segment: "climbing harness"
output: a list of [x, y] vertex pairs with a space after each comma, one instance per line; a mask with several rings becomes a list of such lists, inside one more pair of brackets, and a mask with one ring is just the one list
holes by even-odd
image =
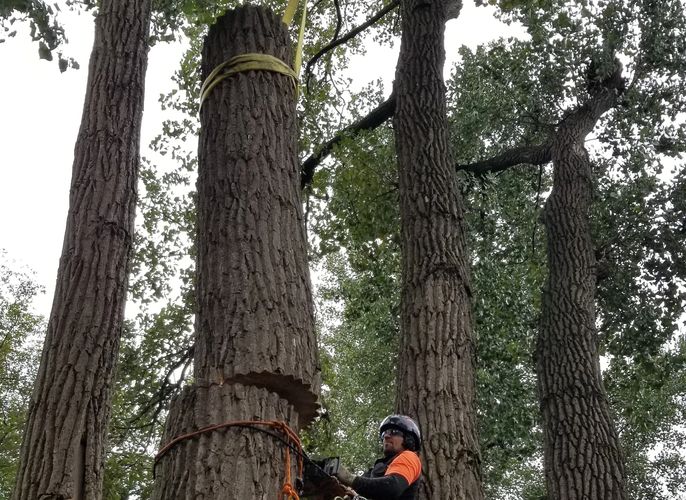
[[[303, 4], [297, 44], [294, 59], [293, 68], [289, 67], [285, 62], [271, 55], [256, 53], [246, 53], [233, 57], [214, 68], [202, 84], [200, 94], [200, 108], [214, 87], [226, 78], [240, 72], [255, 70], [261, 70], [279, 73], [289, 76], [292, 80], [297, 94], [300, 70], [302, 63], [302, 50], [307, 7], [306, 0]], [[296, 12], [299, 0], [289, 0], [282, 20], [286, 25], [290, 25]]]

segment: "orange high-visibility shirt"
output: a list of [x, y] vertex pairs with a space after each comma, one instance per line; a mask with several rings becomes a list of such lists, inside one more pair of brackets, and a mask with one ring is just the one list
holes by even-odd
[[420, 459], [415, 452], [408, 450], [404, 450], [393, 459], [386, 471], [384, 475], [397, 474], [403, 477], [407, 482], [409, 486], [420, 477], [422, 468]]

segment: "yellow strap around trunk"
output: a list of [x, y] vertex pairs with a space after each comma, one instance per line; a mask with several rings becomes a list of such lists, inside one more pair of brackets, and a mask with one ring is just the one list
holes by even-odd
[[[302, 51], [306, 18], [306, 0], [303, 6], [293, 68], [289, 67], [285, 62], [271, 55], [255, 53], [247, 53], [236, 56], [217, 66], [203, 82], [200, 93], [200, 108], [212, 89], [224, 79], [239, 72], [255, 70], [262, 70], [276, 72], [290, 76], [293, 80], [297, 96], [299, 78], [302, 62]], [[299, 0], [289, 0], [288, 4], [282, 19], [285, 24], [289, 25], [292, 21], [298, 6]]]
[[201, 87], [200, 96], [200, 107], [213, 88], [223, 80], [230, 76], [240, 72], [255, 70], [262, 70], [275, 72], [287, 75], [292, 78], [295, 86], [297, 87], [297, 76], [294, 70], [278, 58], [270, 55], [254, 53], [249, 53], [236, 56], [217, 66], [206, 79]]

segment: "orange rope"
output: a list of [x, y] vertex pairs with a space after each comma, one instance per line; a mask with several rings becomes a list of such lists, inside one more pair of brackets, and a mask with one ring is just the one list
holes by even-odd
[[268, 421], [242, 420], [240, 421], [231, 421], [220, 424], [208, 426], [192, 432], [178, 436], [162, 447], [156, 455], [154, 459], [155, 464], [172, 448], [179, 442], [216, 430], [236, 426], [249, 427], [260, 426], [265, 426], [273, 428], [279, 431], [285, 436], [288, 443], [296, 448], [297, 452], [293, 451], [289, 445], [285, 450], [285, 477], [284, 484], [280, 492], [281, 498], [285, 497], [289, 500], [300, 500], [291, 480], [291, 453], [297, 454], [297, 474], [302, 477], [303, 467], [303, 454], [302, 445], [299, 437], [285, 422], [277, 421]]

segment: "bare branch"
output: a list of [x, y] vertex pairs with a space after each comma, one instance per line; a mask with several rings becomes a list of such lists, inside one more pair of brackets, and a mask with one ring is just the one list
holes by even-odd
[[[307, 85], [309, 89], [309, 81], [313, 67], [319, 59], [337, 47], [345, 43], [359, 34], [374, 24], [388, 13], [392, 11], [400, 4], [400, 0], [392, 0], [389, 4], [369, 19], [340, 38], [337, 38], [338, 32], [334, 34], [333, 40], [318, 52], [307, 62], [305, 71]], [[338, 3], [336, 3], [337, 11], [338, 14]]]
[[476, 175], [484, 175], [488, 173], [493, 173], [505, 170], [511, 167], [522, 164], [539, 165], [544, 165], [552, 160], [551, 153], [551, 149], [549, 144], [543, 144], [541, 145], [516, 147], [492, 158], [474, 163], [461, 165], [456, 165], [456, 170], [468, 171]]
[[337, 21], [336, 26], [333, 37], [334, 40], [337, 39], [340, 33], [342, 27], [343, 21], [343, 19], [340, 7], [340, 1], [338, 0], [334, 0], [334, 5], [335, 5]]
[[309, 157], [305, 160], [301, 166], [301, 186], [303, 188], [311, 183], [314, 175], [314, 171], [324, 158], [325, 158], [331, 153], [332, 149], [346, 137], [353, 137], [362, 131], [375, 129], [381, 125], [392, 116], [395, 109], [395, 94], [391, 94], [387, 100], [383, 102], [376, 108], [367, 115], [336, 133], [333, 138], [328, 141], [319, 148]]
[[[148, 422], [154, 421], [164, 408], [167, 397], [180, 387], [185, 378], [185, 374], [188, 367], [192, 361], [194, 346], [187, 347], [178, 352], [175, 357], [180, 355], [167, 369], [159, 386], [150, 399], [141, 407], [137, 413], [128, 420], [127, 425], [120, 428], [128, 428], [137, 422], [142, 420], [152, 411], [151, 418], [147, 418]], [[175, 371], [182, 367], [182, 373], [177, 382], [172, 382], [171, 378]], [[150, 424], [144, 424], [144, 428]]]

